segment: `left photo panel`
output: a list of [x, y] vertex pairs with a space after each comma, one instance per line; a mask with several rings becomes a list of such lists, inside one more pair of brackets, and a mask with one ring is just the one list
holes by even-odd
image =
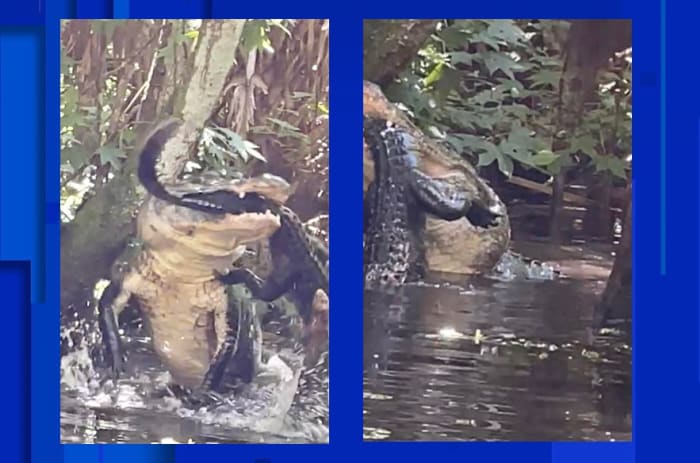
[[60, 113], [61, 117], [61, 443], [328, 443], [329, 195], [329, 20], [66, 20], [61, 23]]

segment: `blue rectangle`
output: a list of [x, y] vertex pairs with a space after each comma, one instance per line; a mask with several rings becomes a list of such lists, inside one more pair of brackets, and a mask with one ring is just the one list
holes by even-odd
[[169, 463], [174, 462], [174, 450], [173, 446], [167, 445], [84, 445], [75, 444], [77, 445], [65, 445], [64, 450], [63, 463], [122, 463], [126, 462], [133, 463]]
[[112, 0], [75, 0], [76, 8], [76, 18], [85, 19], [89, 19], [112, 18]]
[[13, 26], [35, 26], [43, 23], [45, 10], [44, 3], [51, 0], [31, 0], [27, 1], [3, 2], [2, 9], [2, 13], [0, 16], [0, 27]]
[[[0, 209], [4, 215], [13, 219], [0, 221], [0, 260], [32, 260], [32, 300], [39, 301], [44, 299], [44, 216], [43, 159], [43, 126], [42, 120], [36, 116], [42, 112], [43, 96], [41, 90], [43, 68], [41, 50], [42, 45], [40, 35], [33, 29], [20, 30], [16, 29], [9, 33], [3, 33], [0, 37], [0, 129], [0, 151], [4, 154], [0, 159]], [[18, 91], [19, 88], [31, 88], [33, 91]]]
[[0, 385], [0, 395], [5, 398], [3, 412], [7, 424], [4, 439], [4, 449], [2, 461], [17, 462], [28, 461], [30, 453], [29, 431], [30, 427], [30, 402], [28, 393], [30, 378], [30, 265], [28, 261], [0, 261], [0, 291], [2, 295], [3, 321], [4, 331], [0, 341], [0, 350], [6, 354], [3, 367], [4, 378]]
[[163, 1], [142, 1], [130, 0], [129, 8], [130, 18], [142, 18], [146, 19], [151, 18], [196, 19], [203, 19], [211, 17], [211, 0], [175, 0], [167, 2]]
[[596, 461], [613, 461], [617, 463], [635, 463], [635, 459], [634, 444], [630, 443], [554, 443], [552, 446], [552, 454], [551, 463], [590, 463]]

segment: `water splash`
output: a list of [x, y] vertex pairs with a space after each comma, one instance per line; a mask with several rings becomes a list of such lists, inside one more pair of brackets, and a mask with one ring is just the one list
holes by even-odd
[[327, 423], [297, 421], [306, 417], [297, 404], [319, 391], [301, 391], [300, 383], [309, 383], [308, 376], [314, 376], [318, 371], [303, 371], [303, 353], [274, 345], [255, 380], [234, 397], [228, 397], [214, 406], [195, 408], [190, 407], [168, 392], [171, 378], [152, 351], [144, 333], [129, 333], [125, 347], [129, 353], [128, 370], [118, 381], [101, 379], [101, 371], [93, 364], [92, 353], [101, 339], [93, 323], [78, 318], [63, 323], [61, 330], [62, 356], [61, 360], [62, 442], [324, 442], [328, 442], [327, 403], [319, 408]]
[[501, 281], [512, 281], [518, 279], [545, 281], [550, 281], [556, 279], [557, 273], [555, 269], [551, 264], [534, 260], [528, 262], [522, 257], [509, 251], [506, 251], [494, 268], [491, 277]]

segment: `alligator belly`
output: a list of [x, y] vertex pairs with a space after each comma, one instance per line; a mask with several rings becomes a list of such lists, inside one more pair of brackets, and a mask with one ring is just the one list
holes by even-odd
[[510, 239], [510, 227], [507, 219], [502, 221], [496, 229], [483, 229], [472, 225], [465, 219], [450, 222], [429, 217], [426, 222], [425, 241], [425, 250], [428, 267], [431, 271], [461, 274], [480, 274], [491, 270], [508, 247]]
[[227, 300], [223, 286], [215, 288], [208, 284], [180, 284], [176, 287], [162, 288], [157, 299], [152, 301], [146, 301], [148, 319], [152, 334], [152, 345], [159, 358], [171, 374], [175, 382], [186, 387], [195, 387], [200, 385], [208, 369], [211, 360], [215, 354], [225, 331], [223, 324]]

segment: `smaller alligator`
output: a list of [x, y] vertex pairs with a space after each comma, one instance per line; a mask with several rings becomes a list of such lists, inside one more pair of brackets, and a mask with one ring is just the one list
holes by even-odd
[[419, 234], [425, 219], [418, 208], [413, 206], [417, 199], [410, 193], [410, 176], [414, 161], [410, 152], [407, 148], [410, 142], [401, 131], [394, 129], [383, 120], [365, 118], [364, 129], [375, 163], [376, 177], [368, 189], [366, 203], [369, 207], [365, 210], [366, 230], [365, 255], [365, 281], [367, 286], [382, 285], [400, 285], [408, 279], [422, 277], [424, 254]]
[[393, 285], [423, 277], [426, 265], [423, 233], [428, 213], [447, 221], [451, 221], [467, 217], [487, 223], [494, 221], [498, 214], [468, 195], [465, 190], [454, 188], [445, 180], [431, 178], [418, 170], [413, 137], [404, 130], [382, 118], [365, 118], [364, 127], [365, 138], [373, 157], [375, 173], [374, 180], [369, 186], [366, 199], [365, 224], [367, 239], [365, 247], [365, 281], [371, 287], [376, 282], [382, 285]]

